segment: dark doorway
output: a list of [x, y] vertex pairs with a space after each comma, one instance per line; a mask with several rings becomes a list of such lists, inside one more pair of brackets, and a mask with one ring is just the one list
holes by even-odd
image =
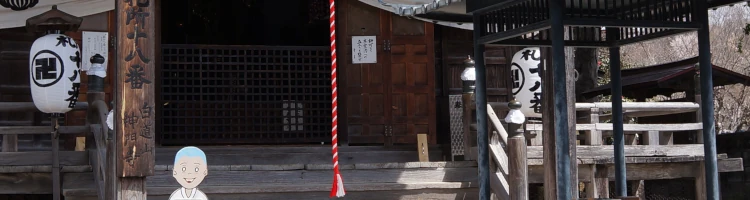
[[167, 0], [162, 2], [162, 41], [166, 44], [205, 44], [228, 45], [259, 45], [282, 46], [328, 46], [328, 9], [326, 0], [222, 0]]
[[171, 0], [162, 2], [162, 49], [161, 88], [162, 114], [159, 125], [160, 143], [164, 145], [251, 144], [297, 144], [330, 142], [331, 116], [330, 60], [327, 1], [241, 0]]

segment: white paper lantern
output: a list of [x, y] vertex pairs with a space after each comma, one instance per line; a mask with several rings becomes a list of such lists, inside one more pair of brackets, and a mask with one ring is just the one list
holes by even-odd
[[541, 117], [542, 89], [542, 82], [540, 75], [542, 67], [540, 49], [537, 47], [532, 47], [530, 48], [525, 48], [515, 54], [514, 54], [511, 65], [512, 91], [518, 101], [523, 104], [521, 111], [526, 117], [532, 117], [537, 118]]
[[30, 87], [32, 96], [34, 103], [39, 110], [45, 113], [66, 113], [74, 108], [78, 98], [80, 83], [80, 66], [81, 60], [79, 47], [73, 39], [63, 34], [49, 34], [37, 39], [32, 45], [29, 56]]

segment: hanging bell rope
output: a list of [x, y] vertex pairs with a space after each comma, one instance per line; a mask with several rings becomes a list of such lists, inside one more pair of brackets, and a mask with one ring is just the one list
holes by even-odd
[[332, 64], [331, 69], [332, 102], [332, 140], [333, 168], [334, 172], [332, 189], [330, 193], [330, 197], [343, 197], [345, 193], [343, 182], [339, 169], [338, 154], [338, 140], [337, 136], [338, 130], [337, 123], [338, 125], [337, 98], [337, 84], [336, 80], [337, 75], [336, 70], [337, 66], [336, 53], [335, 15], [335, 0], [329, 0], [329, 20], [330, 36], [331, 60]]
[[38, 0], [0, 0], [0, 5], [4, 7], [9, 8], [15, 11], [19, 11], [28, 9], [29, 8], [34, 7], [38, 2]]

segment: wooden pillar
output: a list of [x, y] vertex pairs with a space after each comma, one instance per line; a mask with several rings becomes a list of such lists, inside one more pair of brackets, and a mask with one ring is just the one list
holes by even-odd
[[154, 174], [154, 143], [155, 86], [155, 74], [156, 62], [158, 34], [156, 32], [157, 0], [141, 0], [137, 1], [123, 0], [116, 0], [116, 7], [117, 45], [115, 76], [115, 141], [117, 160], [116, 171], [119, 178], [118, 199], [146, 199], [146, 177]]

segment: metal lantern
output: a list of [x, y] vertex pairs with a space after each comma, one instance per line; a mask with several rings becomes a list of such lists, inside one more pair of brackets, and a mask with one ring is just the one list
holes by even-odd
[[38, 0], [0, 0], [0, 6], [1, 6], [12, 9], [12, 10], [17, 11], [25, 10], [29, 8], [34, 7], [38, 2]]
[[79, 48], [75, 41], [71, 38], [62, 34], [48, 34], [39, 38], [33, 43], [29, 56], [29, 68], [31, 93], [34, 103], [39, 110], [45, 113], [59, 114], [68, 112], [74, 108], [78, 98], [80, 83], [80, 65], [81, 60]]
[[469, 55], [465, 61], [464, 59], [464, 65], [465, 69], [462, 71], [461, 75], [461, 79], [463, 82], [463, 92], [466, 93], [473, 93], [475, 89], [476, 74], [475, 69], [475, 63], [473, 59], [472, 60], [470, 56]]

